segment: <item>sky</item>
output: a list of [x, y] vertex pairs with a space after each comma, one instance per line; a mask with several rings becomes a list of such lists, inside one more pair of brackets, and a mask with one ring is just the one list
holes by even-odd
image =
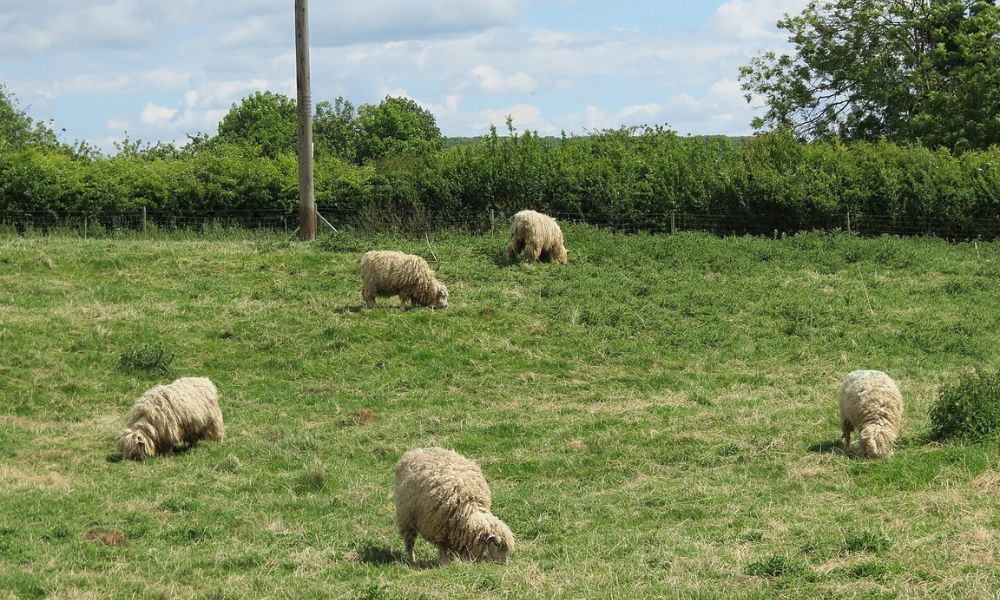
[[[543, 134], [578, 134], [625, 125], [665, 125], [683, 134], [747, 135], [759, 101], [747, 102], [739, 86], [739, 68], [761, 51], [787, 49], [786, 35], [775, 26], [782, 14], [800, 12], [808, 0], [621, 0], [614, 2], [591, 0], [314, 0], [310, 3], [311, 75], [313, 103], [342, 96], [355, 104], [376, 103], [387, 95], [409, 97], [433, 113], [444, 136], [482, 135], [494, 123], [502, 130], [508, 114], [518, 130], [531, 129]], [[189, 134], [216, 132], [218, 122], [239, 100], [260, 89], [295, 96], [294, 0], [0, 0], [0, 80], [34, 119], [51, 121], [63, 141], [85, 140], [107, 151], [127, 134], [133, 140], [185, 143]]]

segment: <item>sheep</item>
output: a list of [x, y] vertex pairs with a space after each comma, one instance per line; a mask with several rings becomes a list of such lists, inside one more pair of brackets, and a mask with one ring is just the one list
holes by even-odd
[[362, 293], [366, 309], [375, 307], [376, 296], [385, 297], [399, 295], [402, 304], [410, 302], [433, 308], [445, 309], [448, 305], [449, 294], [445, 285], [437, 281], [433, 272], [423, 258], [401, 252], [373, 250], [365, 253], [361, 261], [360, 270], [363, 283]]
[[491, 512], [491, 492], [479, 466], [474, 462], [450, 450], [436, 447], [410, 450], [403, 455], [395, 467], [395, 485], [396, 525], [404, 541], [406, 553], [411, 564], [415, 563], [414, 546], [418, 533], [438, 548], [440, 564], [447, 564], [453, 559], [505, 563], [513, 549], [514, 537], [508, 526]]
[[869, 458], [887, 458], [892, 456], [894, 443], [898, 435], [903, 408], [903, 401], [896, 382], [883, 372], [872, 370], [857, 370], [848, 374], [841, 385], [839, 396], [840, 418], [842, 426], [844, 451], [848, 452], [852, 430], [858, 429], [860, 454]]
[[225, 427], [218, 401], [218, 393], [214, 384], [207, 378], [188, 377], [179, 379], [167, 385], [158, 385], [146, 391], [136, 402], [130, 412], [127, 425], [118, 440], [119, 451], [126, 458], [140, 460], [158, 454], [171, 453], [174, 447], [182, 442], [192, 445], [205, 438], [221, 442], [225, 439]]
[[523, 251], [524, 255], [529, 262], [540, 260], [544, 261], [555, 260], [562, 264], [566, 264], [568, 260], [568, 253], [564, 245], [563, 234], [557, 222], [550, 216], [531, 210], [524, 210], [514, 214], [510, 241], [507, 247], [508, 259], [513, 260]]

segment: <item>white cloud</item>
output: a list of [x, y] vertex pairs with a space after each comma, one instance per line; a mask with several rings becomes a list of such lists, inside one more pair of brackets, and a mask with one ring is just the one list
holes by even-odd
[[479, 88], [484, 91], [501, 93], [512, 92], [529, 92], [536, 89], [538, 83], [529, 75], [522, 71], [509, 75], [505, 75], [495, 68], [487, 65], [478, 65], [470, 71], [479, 79]]
[[486, 121], [479, 121], [475, 127], [483, 129], [493, 125], [499, 128], [503, 127], [508, 116], [512, 118], [514, 126], [519, 129], [533, 129], [544, 124], [541, 109], [535, 106], [521, 103], [502, 108], [482, 111], [478, 114]]
[[685, 93], [668, 98], [664, 115], [667, 122], [682, 134], [693, 133], [719, 133], [729, 135], [746, 135], [750, 133], [749, 124], [754, 114], [754, 108], [746, 102], [738, 81], [726, 77], [713, 82], [704, 93], [697, 96]]
[[796, 14], [803, 11], [809, 0], [730, 0], [716, 10], [716, 21], [722, 32], [742, 40], [780, 40], [788, 37], [775, 26], [778, 20], [785, 14]]
[[597, 107], [589, 104], [585, 109], [585, 120], [584, 120], [586, 128], [593, 130], [596, 129], [613, 128], [615, 125], [611, 119], [609, 119], [606, 113]]
[[113, 133], [122, 133], [129, 129], [129, 120], [121, 118], [112, 118], [107, 120], [106, 125], [107, 131]]
[[310, 36], [317, 45], [338, 46], [375, 41], [424, 39], [485, 30], [490, 28], [513, 25], [527, 0], [427, 0], [420, 2], [405, 0], [368, 0], [364, 2], [336, 0], [329, 2], [314, 4], [311, 8]]
[[623, 109], [620, 116], [625, 120], [631, 120], [637, 118], [653, 119], [662, 112], [662, 108], [659, 104], [653, 103], [629, 106]]
[[151, 103], [147, 103], [140, 116], [140, 121], [145, 124], [150, 125], [158, 125], [171, 120], [177, 113], [177, 109], [158, 105]]
[[[600, 9], [601, 15], [624, 14], [639, 30], [615, 28], [614, 18], [592, 19], [593, 5], [572, 0], [546, 0], [546, 11], [532, 11], [530, 23], [522, 19], [530, 0], [369, 0], [363, 3], [331, 0], [311, 5], [313, 102], [344, 96], [356, 105], [378, 101], [388, 92], [402, 92], [433, 112], [445, 135], [480, 135], [491, 122], [501, 127], [510, 113], [519, 129], [576, 132], [631, 124], [665, 122], [681, 131], [736, 133], [744, 131], [754, 112], [745, 102], [737, 80], [738, 68], [758, 51], [785, 46], [774, 24], [783, 12], [798, 12], [807, 0], [715, 0], [716, 10], [704, 22], [684, 30], [675, 29], [668, 9], [629, 3]], [[46, 119], [57, 111], [67, 139], [106, 136], [105, 124], [130, 114], [129, 133], [144, 139], [183, 139], [183, 133], [213, 132], [232, 104], [256, 90], [269, 90], [295, 97], [291, 3], [274, 0], [178, 0], [156, 3], [145, 0], [32, 0], [31, 4], [0, 0], [0, 77], [38, 119]]]
[[693, 111], [697, 110], [700, 104], [693, 96], [686, 92], [669, 97], [667, 101], [667, 107], [669, 111]]

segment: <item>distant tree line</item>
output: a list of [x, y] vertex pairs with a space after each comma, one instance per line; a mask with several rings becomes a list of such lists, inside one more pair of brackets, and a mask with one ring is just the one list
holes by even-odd
[[[842, 224], [845, 212], [902, 220], [937, 219], [961, 225], [996, 218], [1000, 210], [1000, 148], [956, 153], [884, 141], [801, 143], [786, 129], [735, 142], [723, 137], [683, 137], [661, 127], [633, 127], [551, 139], [512, 127], [446, 149], [432, 115], [409, 100], [388, 98], [377, 105], [364, 105], [356, 111], [345, 99], [316, 106], [316, 204], [339, 215], [425, 212], [440, 214], [461, 223], [469, 214], [510, 213], [529, 207], [595, 222], [642, 227], [644, 223], [662, 222], [670, 211], [721, 215], [759, 225], [759, 230], [823, 228]], [[293, 216], [297, 205], [297, 164], [294, 152], [294, 102], [278, 94], [263, 92], [248, 96], [224, 117], [215, 136], [199, 135], [182, 148], [123, 141], [113, 156], [104, 156], [83, 145], [61, 146], [44, 124], [33, 123], [4, 95], [3, 140], [0, 144], [0, 214], [90, 212], [148, 209], [205, 215], [220, 211], [283, 211]]]
[[[747, 224], [747, 231], [795, 230], [843, 225], [845, 213], [899, 223], [937, 222], [958, 231], [974, 231], [970, 224], [1000, 220], [1000, 8], [995, 0], [818, 0], [778, 24], [790, 34], [792, 55], [761, 54], [742, 70], [743, 87], [751, 101], [763, 101], [766, 111], [753, 124], [764, 132], [748, 139], [683, 137], [664, 127], [631, 127], [553, 138], [516, 130], [508, 118], [506, 131], [449, 142], [443, 138], [432, 114], [411, 100], [391, 97], [358, 107], [343, 98], [317, 104], [315, 113], [316, 202], [335, 219], [350, 215], [437, 214], [437, 224], [462, 223], [472, 214], [509, 214], [528, 207], [594, 222], [641, 228], [674, 212], [716, 215]], [[0, 86], [0, 214], [154, 210], [209, 214], [219, 211], [281, 211], [293, 216], [297, 203], [295, 101], [279, 94], [258, 91], [234, 105], [220, 123], [216, 135], [197, 134], [184, 147], [124, 140], [109, 157], [84, 144], [63, 145], [45, 123], [33, 122]]]

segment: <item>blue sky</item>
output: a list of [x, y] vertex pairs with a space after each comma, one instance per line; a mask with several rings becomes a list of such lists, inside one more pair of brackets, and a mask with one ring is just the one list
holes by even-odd
[[[653, 1], [539, 0], [311, 1], [313, 102], [344, 96], [356, 105], [391, 95], [406, 95], [432, 111], [445, 135], [478, 135], [512, 115], [516, 127], [546, 134], [575, 133], [630, 124], [664, 124], [684, 134], [747, 134], [753, 110], [739, 90], [738, 69], [759, 51], [785, 48], [785, 37], [774, 25], [783, 13], [799, 13], [807, 0]], [[0, 79], [34, 118], [51, 119], [65, 141], [86, 140], [107, 150], [127, 133], [134, 139], [185, 142], [187, 133], [215, 132], [217, 123], [233, 104], [254, 91], [266, 89], [294, 96], [293, 0], [0, 0]]]

